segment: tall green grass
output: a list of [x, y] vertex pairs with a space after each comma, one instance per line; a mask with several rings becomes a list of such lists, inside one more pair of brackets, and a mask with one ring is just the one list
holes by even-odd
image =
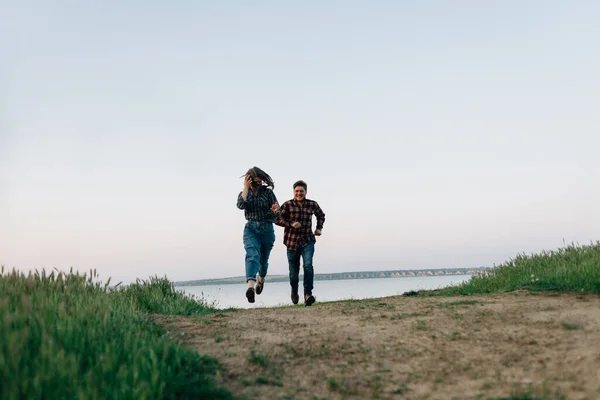
[[121, 296], [125, 301], [129, 301], [140, 310], [152, 313], [174, 315], [189, 315], [204, 314], [214, 312], [214, 305], [206, 303], [205, 299], [199, 299], [192, 295], [186, 294], [181, 290], [176, 290], [174, 284], [166, 278], [162, 278], [155, 276], [145, 280], [137, 279], [135, 283], [129, 285], [125, 288], [115, 293]]
[[3, 267], [0, 277], [0, 399], [39, 399], [43, 398], [84, 399], [230, 399], [232, 394], [216, 385], [215, 377], [220, 367], [215, 360], [179, 346], [168, 338], [163, 330], [152, 322], [149, 312], [172, 312], [176, 314], [204, 313], [210, 311], [209, 307], [175, 292], [167, 280], [156, 278], [147, 282], [142, 281], [125, 288], [110, 289], [107, 283], [95, 282], [95, 271], [89, 275], [37, 272], [25, 275], [16, 271], [5, 273]]
[[487, 293], [508, 292], [520, 289], [527, 289], [535, 291], [586, 292], [600, 294], [600, 241], [587, 245], [578, 245], [572, 244], [559, 249], [529, 255], [521, 254], [494, 268], [481, 275], [475, 276], [468, 281], [458, 285], [436, 290], [420, 291], [419, 295], [470, 295]]

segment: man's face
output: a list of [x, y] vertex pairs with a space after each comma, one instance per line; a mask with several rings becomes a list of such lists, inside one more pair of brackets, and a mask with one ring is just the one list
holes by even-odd
[[305, 189], [301, 186], [298, 186], [294, 188], [294, 200], [299, 201], [303, 201], [305, 198], [306, 193]]

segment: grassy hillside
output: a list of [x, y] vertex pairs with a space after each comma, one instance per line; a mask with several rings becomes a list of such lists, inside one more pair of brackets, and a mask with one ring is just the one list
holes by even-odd
[[3, 268], [0, 278], [0, 399], [70, 398], [93, 399], [122, 398], [141, 399], [230, 399], [230, 393], [214, 384], [214, 376], [220, 368], [216, 360], [183, 348], [169, 339], [163, 330], [153, 323], [149, 313], [164, 313], [184, 315], [213, 312], [211, 308], [196, 300], [175, 291], [172, 284], [165, 279], [153, 278], [148, 281], [140, 281], [123, 289], [109, 289], [107, 285], [95, 282], [95, 271], [91, 275], [31, 273], [26, 276], [15, 271], [6, 274]]
[[600, 241], [589, 245], [572, 245], [555, 250], [528, 255], [522, 254], [459, 285], [437, 290], [419, 292], [420, 295], [468, 295], [505, 292], [513, 291], [519, 289], [527, 289], [537, 291], [586, 292], [600, 294]]

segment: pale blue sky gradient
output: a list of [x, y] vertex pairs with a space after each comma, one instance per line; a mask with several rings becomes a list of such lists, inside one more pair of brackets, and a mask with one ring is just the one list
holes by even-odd
[[[178, 280], [244, 275], [244, 253], [242, 245], [243, 213], [234, 206], [244, 171], [256, 164], [272, 175], [280, 203], [292, 197], [292, 183], [299, 178], [308, 181], [308, 197], [318, 201], [328, 216], [315, 256], [315, 272], [479, 266], [502, 262], [518, 253], [561, 247], [564, 241], [586, 243], [600, 239], [600, 106], [600, 1], [324, 1], [286, 2], [277, 1], [61, 2], [8, 0], [0, 7], [0, 264], [21, 269], [97, 270], [104, 279], [129, 281], [156, 274]], [[281, 228], [276, 227], [276, 244], [271, 257], [270, 274], [288, 273]]]

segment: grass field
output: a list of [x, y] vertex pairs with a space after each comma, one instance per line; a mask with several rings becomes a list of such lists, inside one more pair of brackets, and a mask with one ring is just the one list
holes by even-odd
[[0, 279], [0, 379], [2, 386], [0, 397], [4, 399], [70, 398], [89, 399], [127, 398], [136, 399], [194, 399], [201, 398], [228, 399], [232, 396], [227, 390], [217, 387], [213, 379], [220, 369], [216, 360], [180, 346], [168, 337], [165, 330], [151, 322], [150, 313], [166, 313], [174, 315], [206, 314], [214, 311], [202, 302], [176, 292], [168, 279], [152, 278], [148, 281], [139, 281], [123, 289], [109, 289], [108, 285], [95, 282], [95, 272], [85, 275], [54, 273], [31, 273], [26, 276], [15, 271], [6, 274], [3, 269]]
[[572, 244], [556, 250], [546, 251], [536, 254], [519, 254], [514, 258], [480, 275], [476, 276], [461, 285], [430, 291], [420, 291], [418, 295], [439, 295], [443, 296], [484, 294], [509, 292], [521, 289], [536, 291], [577, 292], [600, 294], [600, 241], [589, 245], [578, 245]]
[[[509, 366], [522, 368], [528, 379], [566, 393], [593, 393], [586, 383], [595, 361], [585, 362], [597, 322], [592, 315], [600, 289], [600, 241], [589, 245], [574, 245], [530, 255], [521, 254], [463, 284], [439, 290], [404, 293], [408, 298], [358, 300], [302, 307], [231, 312], [215, 309], [204, 301], [175, 290], [172, 281], [155, 277], [126, 286], [113, 288], [100, 282], [94, 270], [87, 275], [38, 272], [26, 274], [14, 271], [0, 273], [0, 395], [1, 399], [42, 398], [229, 399], [235, 397], [262, 398], [265, 392], [297, 399], [319, 389], [336, 399], [349, 390], [358, 398], [376, 393], [382, 398], [411, 388], [411, 399], [445, 390], [487, 394], [512, 393], [519, 398], [555, 398], [544, 396], [532, 396], [533, 392], [508, 390], [512, 375], [503, 375]], [[566, 294], [564, 299], [553, 297], [534, 302], [522, 297], [488, 297], [522, 290], [532, 294]], [[561, 365], [552, 362], [573, 358], [573, 368], [582, 368], [565, 383], [560, 380]], [[493, 372], [480, 387], [470, 368]], [[514, 340], [521, 340], [533, 349], [528, 358], [514, 346]], [[581, 347], [580, 353], [561, 350], [569, 340]], [[432, 296], [461, 296], [443, 304]], [[558, 312], [565, 306], [574, 311], [570, 320]], [[438, 371], [441, 353], [447, 354], [446, 369]], [[377, 381], [364, 381], [364, 370], [372, 371]], [[263, 370], [268, 367], [278, 372], [267, 380]], [[471, 353], [470, 365], [456, 364]], [[335, 349], [345, 356], [337, 359], [327, 349]], [[447, 376], [449, 368], [466, 368]], [[305, 375], [285, 372], [303, 370]], [[462, 359], [451, 357], [456, 352]], [[413, 370], [408, 376], [405, 367]]]

